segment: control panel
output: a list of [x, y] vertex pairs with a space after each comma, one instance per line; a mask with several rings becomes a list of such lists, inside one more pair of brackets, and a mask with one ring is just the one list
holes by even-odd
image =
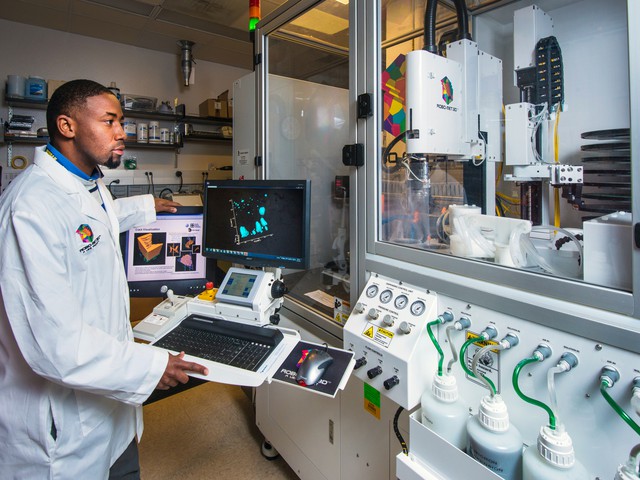
[[431, 377], [430, 371], [425, 369], [425, 365], [435, 365], [435, 352], [429, 340], [426, 325], [437, 317], [437, 296], [427, 290], [389, 279], [373, 273], [344, 327], [344, 348], [354, 352], [356, 361], [354, 374], [366, 383], [384, 393], [395, 402], [407, 409], [415, 407], [420, 401], [420, 397], [429, 384]]
[[[464, 441], [453, 443], [458, 434], [465, 436], [465, 426], [499, 400], [510, 425], [519, 432], [522, 447], [536, 450], [538, 443], [569, 442], [567, 457], [589, 473], [589, 478], [609, 478], [634, 453], [640, 432], [640, 367], [637, 354], [609, 345], [606, 338], [594, 340], [526, 320], [501, 311], [476, 305], [461, 298], [453, 298], [424, 286], [418, 287], [373, 272], [344, 327], [344, 348], [353, 351], [356, 361], [354, 375], [407, 410], [422, 405], [411, 417], [410, 454], [444, 474], [443, 478], [476, 477], [497, 478], [482, 463], [467, 453]], [[549, 440], [547, 433], [556, 430], [565, 437]], [[421, 411], [425, 408], [431, 413], [424, 424]], [[434, 439], [439, 439], [441, 448], [434, 449]], [[434, 418], [448, 420], [434, 423]], [[558, 314], [557, 322], [562, 322], [562, 315]]]

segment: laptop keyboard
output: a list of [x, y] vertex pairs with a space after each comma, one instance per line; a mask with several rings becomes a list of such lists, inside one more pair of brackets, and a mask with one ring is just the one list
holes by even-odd
[[251, 371], [257, 371], [273, 350], [283, 340], [283, 335], [279, 330], [260, 327], [204, 317], [197, 315], [191, 315], [177, 327], [153, 345], [178, 352], [183, 351], [189, 355]]

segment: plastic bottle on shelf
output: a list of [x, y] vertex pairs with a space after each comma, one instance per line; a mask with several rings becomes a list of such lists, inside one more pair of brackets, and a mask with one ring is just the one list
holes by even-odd
[[47, 84], [45, 79], [41, 77], [35, 76], [29, 76], [25, 83], [25, 98], [35, 100], [39, 100], [46, 101], [48, 97], [47, 94]]
[[467, 423], [468, 443], [468, 454], [486, 467], [505, 480], [522, 480], [522, 437], [516, 427], [510, 424], [506, 405], [499, 395], [486, 395], [481, 401], [480, 407], [477, 415], [470, 417]]
[[526, 448], [523, 457], [523, 480], [589, 480], [589, 474], [583, 465], [576, 460], [571, 438], [563, 428], [553, 430], [547, 426], [543, 426], [540, 430], [536, 444]]
[[459, 449], [464, 450], [467, 444], [467, 432], [466, 425], [469, 418], [469, 410], [467, 405], [459, 398], [456, 380], [454, 376], [448, 375], [444, 376], [435, 374], [433, 379], [432, 388], [425, 390], [421, 398], [421, 423], [426, 427]]

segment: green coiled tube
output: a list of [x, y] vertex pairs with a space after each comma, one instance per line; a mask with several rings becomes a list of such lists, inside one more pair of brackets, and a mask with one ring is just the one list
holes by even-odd
[[439, 316], [437, 319], [427, 324], [427, 330], [430, 338], [435, 347], [438, 352], [439, 357], [438, 364], [438, 376], [442, 376], [443, 368], [444, 355], [443, 351], [433, 333], [431, 327], [434, 325], [442, 324], [442, 320]]
[[640, 436], [640, 426], [631, 419], [627, 413], [621, 408], [609, 394], [607, 390], [610, 386], [610, 384], [607, 380], [603, 379], [600, 385], [600, 391], [602, 395], [609, 404], [624, 421]]
[[537, 356], [533, 356], [522, 360], [518, 363], [513, 372], [512, 378], [512, 382], [514, 389], [519, 397], [524, 401], [545, 410], [549, 417], [549, 426], [552, 430], [556, 430], [556, 417], [551, 408], [542, 402], [525, 395], [521, 390], [518, 383], [519, 375], [523, 367], [529, 364], [538, 362], [539, 360]]

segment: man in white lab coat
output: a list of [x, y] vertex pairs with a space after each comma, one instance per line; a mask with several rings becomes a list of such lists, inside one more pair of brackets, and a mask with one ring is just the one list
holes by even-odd
[[[124, 471], [126, 478], [139, 478], [135, 437], [142, 435], [142, 403], [155, 388], [166, 389], [188, 380], [186, 370], [207, 374], [206, 368], [148, 345], [134, 344], [129, 319], [129, 295], [118, 241], [120, 231], [155, 220], [154, 198], [150, 195], [120, 199], [114, 202], [100, 177], [99, 166], [117, 164], [124, 150], [123, 115], [117, 98], [102, 85], [86, 80], [69, 81], [54, 92], [46, 115], [51, 144], [37, 148], [34, 163], [15, 179], [0, 198], [0, 476], [4, 479], [108, 479], [113, 462], [120, 467], [123, 451], [133, 452], [133, 472]], [[171, 203], [155, 200], [159, 212], [173, 209]]]

